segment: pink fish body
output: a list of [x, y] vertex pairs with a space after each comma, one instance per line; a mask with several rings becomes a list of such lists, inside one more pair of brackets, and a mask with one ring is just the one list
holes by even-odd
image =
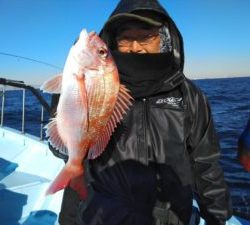
[[57, 108], [56, 116], [46, 127], [46, 133], [52, 146], [61, 152], [68, 155], [68, 160], [65, 166], [52, 183], [46, 193], [52, 194], [64, 188], [69, 185], [77, 191], [82, 199], [86, 196], [86, 192], [82, 177], [84, 172], [83, 158], [93, 159], [97, 157], [104, 151], [115, 128], [117, 123], [121, 120], [131, 104], [132, 99], [127, 90], [119, 81], [119, 75], [116, 66], [110, 53], [105, 43], [93, 32], [88, 34], [86, 30], [82, 30], [79, 39], [70, 50], [68, 57], [66, 61], [62, 76], [60, 75], [44, 83], [41, 88], [45, 92], [61, 94]]

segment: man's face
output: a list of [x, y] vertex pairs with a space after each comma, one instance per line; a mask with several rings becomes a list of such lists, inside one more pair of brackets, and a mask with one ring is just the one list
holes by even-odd
[[118, 33], [116, 38], [118, 51], [126, 53], [137, 53], [141, 54], [146, 53], [159, 53], [160, 51], [160, 41], [159, 28], [157, 27], [151, 27], [147, 28], [139, 27], [127, 27], [127, 28], [119, 32]]

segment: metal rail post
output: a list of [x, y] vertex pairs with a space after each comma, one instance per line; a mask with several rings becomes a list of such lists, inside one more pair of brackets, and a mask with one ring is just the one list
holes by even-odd
[[41, 110], [41, 116], [40, 131], [40, 140], [43, 140], [43, 129], [44, 115], [44, 108], [42, 105]]
[[3, 86], [2, 89], [2, 99], [1, 114], [1, 128], [3, 126], [4, 114], [5, 99], [5, 86]]
[[23, 99], [22, 114], [22, 132], [24, 135], [25, 127], [25, 97], [26, 91], [27, 90], [23, 89]]

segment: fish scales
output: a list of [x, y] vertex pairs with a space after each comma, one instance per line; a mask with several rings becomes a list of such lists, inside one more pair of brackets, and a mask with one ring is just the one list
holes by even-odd
[[113, 111], [114, 107], [113, 101], [114, 102], [116, 102], [116, 96], [118, 91], [111, 73], [109, 73], [102, 77], [104, 79], [98, 79], [94, 81], [95, 85], [90, 85], [88, 86], [92, 87], [89, 91], [87, 88], [87, 92], [90, 99], [89, 108], [89, 126], [91, 130], [93, 127], [93, 132], [89, 131], [94, 135], [89, 134], [94, 138], [95, 132], [101, 132], [104, 128]]

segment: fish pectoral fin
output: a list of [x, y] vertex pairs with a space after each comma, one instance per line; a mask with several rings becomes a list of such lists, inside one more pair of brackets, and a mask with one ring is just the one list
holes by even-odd
[[57, 122], [56, 118], [53, 118], [45, 127], [46, 131], [45, 132], [47, 138], [48, 136], [48, 140], [52, 147], [59, 151], [61, 154], [68, 155], [68, 151], [66, 146], [64, 144], [58, 132], [57, 126]]
[[112, 134], [117, 126], [117, 122], [118, 123], [122, 120], [123, 116], [127, 111], [132, 104], [132, 101], [134, 99], [130, 96], [129, 92], [124, 85], [120, 85], [120, 88], [115, 106], [112, 114], [109, 120], [108, 121], [106, 126], [103, 131], [98, 138], [97, 142], [92, 146], [90, 148], [88, 152], [88, 159], [94, 159], [98, 157], [105, 149], [108, 144], [109, 141]]
[[40, 90], [43, 90], [43, 92], [59, 94], [61, 93], [62, 81], [62, 74], [58, 74], [58, 75], [46, 81], [41, 85]]

